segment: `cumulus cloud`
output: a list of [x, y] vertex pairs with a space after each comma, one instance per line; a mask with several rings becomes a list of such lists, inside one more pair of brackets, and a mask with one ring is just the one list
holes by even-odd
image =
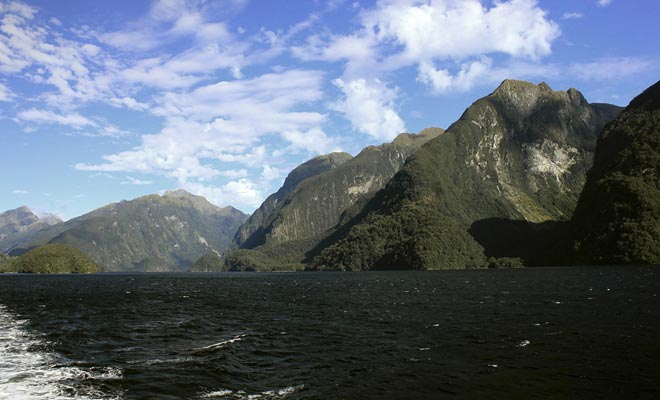
[[609, 6], [612, 2], [612, 0], [598, 0], [597, 2], [600, 7], [605, 7]]
[[358, 79], [346, 82], [339, 78], [333, 81], [334, 85], [341, 89], [344, 94], [344, 99], [333, 104], [334, 110], [344, 113], [351, 122], [354, 129], [367, 134], [379, 140], [391, 140], [400, 133], [405, 131], [405, 124], [395, 110], [396, 91], [387, 87], [382, 81], [374, 80]]
[[264, 198], [265, 194], [260, 191], [255, 183], [248, 179], [239, 179], [227, 183], [221, 186], [216, 186], [206, 185], [195, 182], [187, 182], [180, 186], [191, 193], [205, 197], [212, 203], [222, 205], [230, 204], [241, 209], [246, 212], [251, 212], [260, 205]]
[[407, 64], [436, 58], [445, 59], [449, 58], [458, 59], [493, 53], [500, 53], [537, 59], [542, 56], [550, 54], [552, 41], [559, 35], [559, 27], [547, 18], [545, 11], [538, 7], [535, 0], [514, 0], [495, 2], [491, 8], [487, 8], [478, 0], [465, 0], [461, 1], [443, 0], [412, 1], [408, 0], [394, 0], [379, 3], [379, 7], [364, 14], [362, 23], [375, 34], [380, 42], [394, 41], [403, 47], [403, 51], [393, 57], [393, 61], [400, 59]]
[[309, 154], [323, 154], [341, 150], [338, 139], [330, 137], [319, 127], [315, 127], [306, 131], [293, 130], [289, 130], [282, 132], [281, 136], [291, 144], [287, 149], [290, 152], [298, 152], [302, 151]]

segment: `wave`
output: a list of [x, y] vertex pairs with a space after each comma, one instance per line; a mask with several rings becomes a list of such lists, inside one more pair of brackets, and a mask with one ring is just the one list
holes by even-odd
[[290, 395], [299, 391], [305, 387], [302, 383], [301, 385], [291, 386], [279, 389], [265, 391], [260, 393], [249, 394], [242, 390], [234, 391], [227, 389], [218, 390], [206, 393], [201, 396], [202, 399], [211, 399], [215, 398], [220, 399], [243, 400], [276, 400], [283, 399]]
[[48, 343], [26, 330], [27, 320], [19, 319], [10, 313], [5, 305], [0, 305], [0, 400], [18, 399], [29, 400], [45, 399], [56, 400], [81, 399], [79, 400], [107, 399], [111, 398], [89, 389], [86, 393], [81, 393], [80, 389], [73, 386], [72, 382], [94, 379], [104, 380], [111, 379], [121, 379], [121, 370], [114, 368], [97, 368], [87, 371], [67, 365], [54, 354], [44, 351], [34, 350], [44, 348]]

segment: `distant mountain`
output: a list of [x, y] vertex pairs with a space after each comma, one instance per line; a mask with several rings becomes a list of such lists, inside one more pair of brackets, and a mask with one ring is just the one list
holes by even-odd
[[[222, 252], [228, 247], [236, 230], [248, 218], [245, 214], [231, 207], [220, 208], [210, 203], [203, 197], [193, 195], [182, 190], [166, 192], [163, 196], [151, 195], [111, 204], [74, 219], [42, 230], [28, 243], [22, 246], [26, 249], [46, 244], [66, 244], [80, 249], [109, 271], [182, 271], [206, 252]], [[18, 249], [11, 254], [21, 254]]]
[[7, 211], [0, 215], [0, 252], [9, 252], [18, 244], [31, 240], [38, 231], [46, 227], [62, 222], [62, 220], [55, 216], [50, 214], [44, 214], [39, 216], [33, 212], [25, 205], [16, 209]]
[[239, 249], [232, 252], [227, 259], [229, 267], [244, 269], [294, 268], [306, 259], [306, 253], [316, 247], [320, 241], [328, 235], [372, 195], [386, 184], [403, 165], [409, 156], [430, 140], [442, 134], [444, 130], [437, 128], [431, 128], [416, 134], [401, 133], [392, 143], [368, 147], [352, 158], [347, 153], [336, 153], [315, 158], [301, 165], [292, 171], [279, 191], [269, 197], [239, 230], [234, 242]]
[[606, 127], [597, 144], [594, 164], [589, 174], [572, 221], [573, 233], [577, 262], [589, 264], [660, 264], [660, 81], [636, 97], [622, 113]]
[[592, 161], [597, 137], [603, 126], [620, 112], [620, 107], [603, 104], [589, 104], [578, 90], [554, 91], [545, 83], [537, 85], [527, 82], [506, 80], [492, 93], [472, 104], [444, 134], [432, 140], [414, 154], [399, 173], [350, 221], [323, 245], [323, 250], [314, 262], [315, 267], [352, 270], [400, 268], [429, 269], [477, 267], [486, 265], [487, 257], [521, 257], [528, 263], [541, 263], [545, 261], [536, 259], [556, 237], [556, 221], [568, 221], [572, 215]]

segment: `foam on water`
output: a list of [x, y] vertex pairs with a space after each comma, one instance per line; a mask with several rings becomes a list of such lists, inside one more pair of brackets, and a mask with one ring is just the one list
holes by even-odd
[[46, 343], [28, 332], [25, 327], [27, 320], [21, 320], [12, 315], [4, 305], [0, 305], [0, 400], [17, 399], [31, 400], [42, 399], [57, 400], [102, 398], [88, 393], [81, 393], [71, 386], [70, 382], [92, 378], [97, 379], [116, 379], [121, 378], [121, 371], [113, 368], [91, 371], [84, 371], [76, 367], [62, 366], [55, 355], [47, 352], [35, 350], [43, 347]]
[[303, 384], [299, 385], [291, 386], [279, 389], [265, 391], [260, 393], [249, 394], [242, 390], [236, 391], [225, 389], [215, 391], [207, 393], [200, 397], [206, 399], [209, 398], [227, 399], [248, 400], [274, 400], [283, 399], [292, 394], [295, 393], [304, 388]]

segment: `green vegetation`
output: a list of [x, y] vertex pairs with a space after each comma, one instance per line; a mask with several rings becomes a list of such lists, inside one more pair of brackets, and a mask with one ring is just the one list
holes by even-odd
[[[505, 81], [494, 93], [477, 101], [442, 135], [430, 141], [411, 157], [405, 165], [347, 226], [340, 237], [321, 251], [313, 264], [319, 268], [339, 269], [408, 268], [426, 269], [478, 267], [487, 266], [485, 243], [489, 237], [469, 235], [470, 229], [481, 221], [496, 219], [540, 224], [544, 222], [568, 220], [572, 214], [592, 160], [597, 134], [618, 111], [617, 107], [604, 105], [590, 106], [577, 90], [553, 92], [546, 84], [535, 85], [518, 81]], [[495, 258], [520, 258], [520, 249], [515, 247]], [[524, 260], [525, 264], [548, 262], [548, 260]], [[554, 240], [555, 235], [543, 233]]]
[[222, 251], [228, 248], [236, 230], [245, 220], [247, 216], [232, 207], [220, 208], [213, 205], [200, 196], [195, 196], [183, 191], [173, 191], [162, 196], [156, 195], [145, 196], [133, 200], [114, 203], [72, 220], [42, 230], [34, 240], [24, 246], [30, 248], [49, 243], [63, 244], [75, 247], [90, 255], [98, 263], [107, 266], [110, 271], [183, 271], [205, 253], [213, 250]]
[[10, 256], [0, 252], [0, 273], [7, 272], [11, 271], [10, 270], [10, 264], [12, 259]]
[[226, 271], [227, 269], [223, 258], [214, 253], [206, 253], [201, 257], [192, 265], [188, 268], [188, 272], [219, 272]]
[[346, 237], [325, 249], [314, 261], [313, 267], [317, 269], [348, 270], [390, 269], [425, 269], [476, 268], [485, 266], [485, 259], [481, 246], [473, 240], [467, 232], [459, 227], [455, 221], [431, 206], [410, 202], [406, 202], [399, 210], [385, 215], [374, 213], [368, 215], [364, 222], [351, 229]]
[[48, 274], [77, 273], [94, 273], [99, 271], [98, 265], [82, 252], [72, 247], [58, 244], [49, 244], [31, 250], [23, 255], [12, 260], [9, 267], [10, 272], [27, 273], [44, 273]]
[[234, 270], [292, 270], [303, 269], [313, 256], [319, 243], [334, 232], [360, 210], [361, 206], [401, 168], [408, 157], [430, 140], [442, 134], [444, 130], [437, 128], [429, 128], [417, 134], [401, 134], [391, 143], [366, 148], [354, 158], [344, 153], [336, 153], [315, 158], [294, 169], [278, 192], [270, 196], [239, 230], [235, 238], [235, 243], [241, 250], [235, 249], [225, 258], [228, 268]]
[[573, 218], [574, 246], [577, 262], [591, 264], [660, 264], [660, 81], [632, 101], [628, 108], [615, 120], [608, 125], [598, 142], [594, 165], [588, 176], [588, 180]]
[[492, 257], [488, 259], [488, 268], [521, 268], [524, 266], [522, 258], [512, 258], [508, 257], [496, 258]]

